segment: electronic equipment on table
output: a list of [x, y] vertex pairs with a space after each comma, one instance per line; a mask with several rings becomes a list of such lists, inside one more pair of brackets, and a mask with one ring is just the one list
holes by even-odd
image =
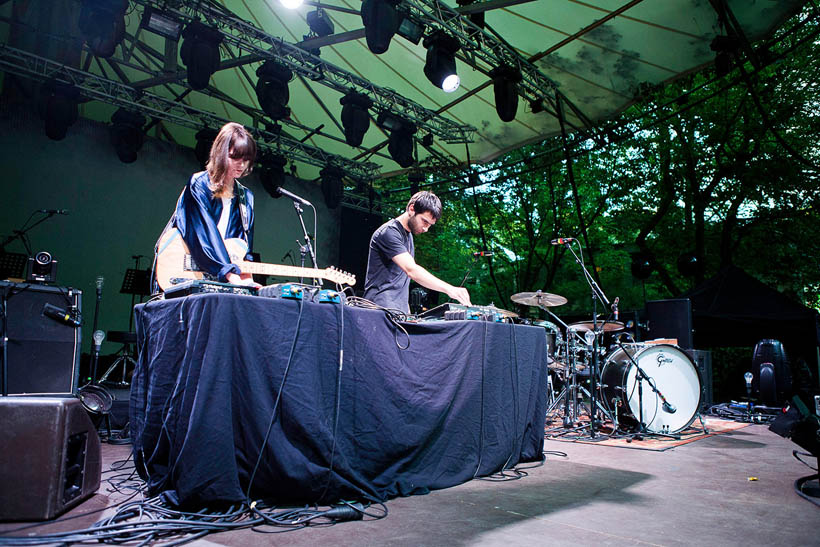
[[164, 293], [166, 299], [181, 297], [197, 294], [236, 294], [253, 296], [257, 294], [258, 290], [254, 287], [199, 279], [194, 279], [169, 286]]
[[492, 306], [469, 306], [453, 303], [445, 303], [422, 313], [418, 315], [418, 321], [480, 320], [494, 322], [508, 322], [515, 317], [519, 317], [515, 313]]

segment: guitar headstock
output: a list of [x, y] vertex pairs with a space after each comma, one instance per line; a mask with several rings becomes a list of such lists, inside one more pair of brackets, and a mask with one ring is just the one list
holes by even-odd
[[323, 277], [326, 279], [338, 284], [353, 286], [355, 285], [356, 281], [355, 275], [338, 269], [332, 266], [325, 269]]

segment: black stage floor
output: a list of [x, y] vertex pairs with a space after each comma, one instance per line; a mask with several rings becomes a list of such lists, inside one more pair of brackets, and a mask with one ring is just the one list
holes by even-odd
[[[675, 545], [820, 546], [820, 508], [798, 496], [793, 489], [794, 481], [813, 472], [791, 455], [797, 446], [758, 424], [659, 452], [550, 440], [545, 443], [547, 454], [545, 465], [527, 470], [527, 477], [504, 482], [478, 480], [427, 495], [393, 499], [386, 504], [390, 514], [382, 520], [349, 522], [327, 527], [314, 527], [275, 534], [262, 534], [248, 529], [214, 534], [191, 543], [197, 545], [249, 546], [262, 544], [321, 545]], [[111, 506], [124, 496], [107, 492], [105, 482], [99, 493], [60, 519]], [[16, 533], [38, 533], [84, 527], [101, 518], [99, 513]], [[103, 445], [105, 465], [128, 456], [129, 446]], [[21, 525], [5, 522], [0, 529], [6, 532]], [[807, 458], [813, 466], [817, 460]]]

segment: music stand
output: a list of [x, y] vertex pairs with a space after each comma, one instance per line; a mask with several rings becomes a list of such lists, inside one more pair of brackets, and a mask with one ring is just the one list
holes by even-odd
[[136, 268], [128, 268], [125, 273], [120, 293], [132, 295], [131, 308], [131, 312], [129, 315], [129, 332], [131, 332], [133, 327], [133, 309], [135, 304], [134, 300], [138, 294], [142, 303], [142, 296], [150, 296], [150, 271]]
[[25, 279], [25, 272], [28, 260], [28, 255], [21, 253], [14, 253], [0, 252], [0, 279]]

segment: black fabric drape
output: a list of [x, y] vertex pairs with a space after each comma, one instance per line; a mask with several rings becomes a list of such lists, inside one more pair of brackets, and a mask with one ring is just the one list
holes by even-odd
[[[264, 451], [251, 488], [251, 498], [265, 497], [278, 503], [325, 502], [352, 498], [381, 500], [450, 486], [521, 463], [541, 459], [546, 395], [545, 331], [537, 327], [470, 321], [405, 324], [409, 336], [397, 330], [381, 312], [326, 304], [221, 294], [195, 296], [140, 305], [136, 308], [140, 358], [132, 381], [131, 426], [137, 467], [153, 493], [167, 492], [183, 503], [243, 500], [263, 443]], [[340, 369], [340, 340], [345, 348]]]

